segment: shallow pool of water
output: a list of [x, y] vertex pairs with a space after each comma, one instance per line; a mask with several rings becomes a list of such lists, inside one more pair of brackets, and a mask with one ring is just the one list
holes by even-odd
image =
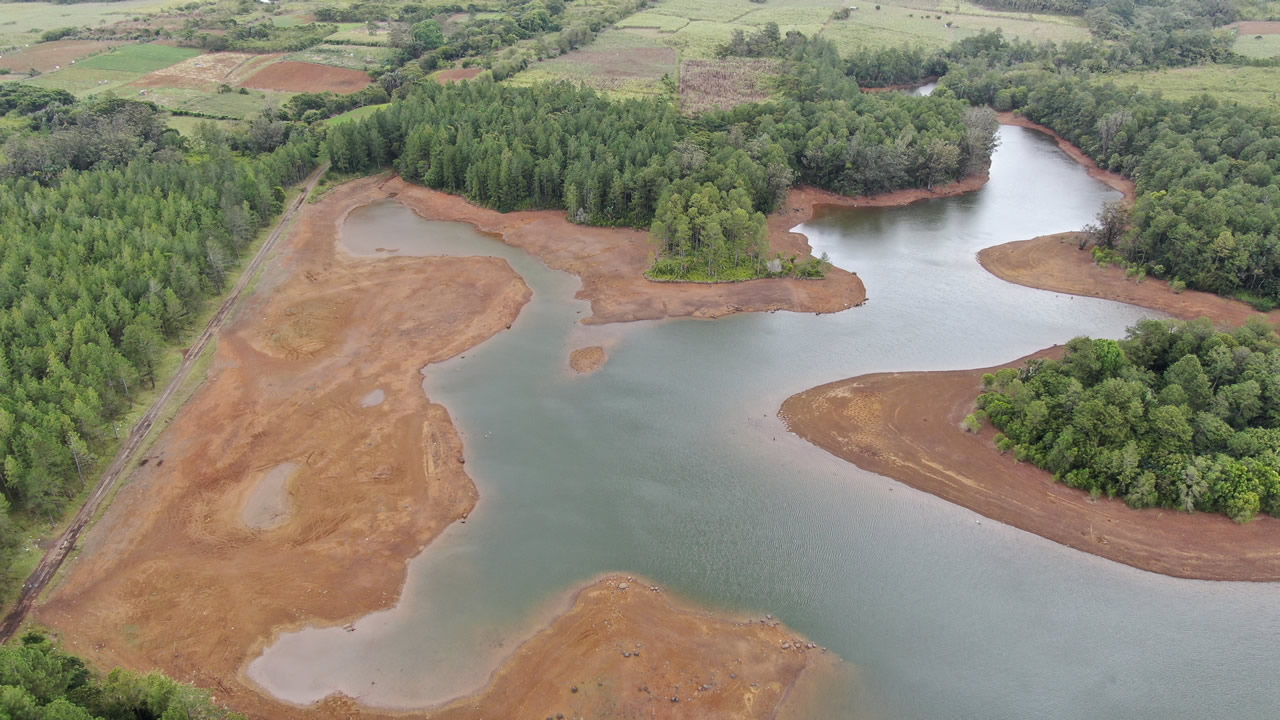
[[[1271, 718], [1280, 705], [1277, 586], [1180, 580], [1150, 574], [1069, 549], [999, 523], [844, 462], [787, 433], [775, 413], [786, 396], [818, 384], [873, 371], [969, 368], [997, 364], [1080, 334], [1116, 337], [1147, 312], [1131, 306], [1040, 291], [1002, 282], [981, 269], [973, 255], [985, 246], [1084, 226], [1115, 193], [1089, 177], [1041, 133], [1005, 126], [988, 185], [976, 193], [899, 208], [830, 210], [799, 229], [838, 265], [858, 272], [868, 287], [868, 304], [836, 315], [746, 314], [711, 321], [679, 320], [584, 328], [585, 303], [571, 298], [579, 283], [480, 233], [431, 226], [394, 201], [352, 212], [344, 231], [347, 244], [371, 237], [403, 254], [485, 254], [507, 258], [535, 292], [511, 330], [424, 373], [426, 394], [449, 408], [466, 446], [467, 470], [479, 487], [481, 501], [465, 525], [452, 526], [413, 561], [399, 605], [356, 622], [356, 630], [310, 629], [285, 635], [250, 665], [250, 676], [280, 698], [307, 704], [339, 689], [371, 705], [405, 708], [430, 705], [479, 688], [500, 659], [567, 603], [567, 593], [605, 570], [642, 574], [714, 610], [773, 615], [857, 667], [858, 691], [832, 695], [823, 716], [867, 718]], [[610, 335], [610, 362], [596, 374], [576, 377], [566, 366], [567, 352], [593, 333]]]

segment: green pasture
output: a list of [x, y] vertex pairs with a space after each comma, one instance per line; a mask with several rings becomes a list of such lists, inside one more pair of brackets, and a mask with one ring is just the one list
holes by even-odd
[[290, 54], [283, 60], [313, 63], [358, 70], [362, 70], [374, 68], [382, 64], [384, 60], [394, 55], [396, 51], [392, 48], [368, 46], [342, 45], [331, 45], [325, 44]]
[[95, 27], [178, 7], [187, 3], [187, 0], [122, 0], [118, 2], [91, 2], [67, 4], [57, 4], [46, 2], [6, 2], [0, 17], [0, 49], [17, 47], [38, 42], [43, 31], [65, 27]]
[[145, 98], [167, 109], [201, 113], [235, 119], [248, 119], [260, 114], [269, 106], [280, 107], [293, 93], [273, 91], [251, 90], [245, 95], [238, 92], [218, 93], [213, 91], [184, 88], [149, 88]]
[[1276, 68], [1262, 67], [1236, 67], [1225, 65], [1208, 65], [1159, 71], [1124, 73], [1109, 77], [1120, 86], [1133, 85], [1144, 91], [1159, 91], [1169, 99], [1186, 99], [1204, 94], [1208, 94], [1224, 101], [1262, 107], [1280, 107], [1280, 73]]
[[76, 67], [112, 71], [130, 72], [144, 74], [165, 68], [184, 60], [201, 54], [202, 50], [149, 43], [123, 46], [112, 51], [87, 58], [77, 63]]
[[339, 124], [356, 120], [372, 114], [379, 110], [387, 107], [389, 103], [365, 106], [353, 109], [335, 116], [326, 120], [330, 124]]
[[1257, 35], [1249, 34], [1241, 34], [1235, 42], [1232, 49], [1237, 53], [1246, 57], [1266, 59], [1280, 56], [1280, 34]]
[[117, 70], [109, 70], [86, 67], [78, 63], [77, 65], [46, 73], [26, 81], [36, 86], [64, 90], [80, 97], [86, 97], [110, 90], [116, 90], [140, 78], [143, 73]]
[[370, 32], [365, 23], [338, 23], [339, 30], [325, 38], [330, 41], [355, 45], [378, 46], [385, 46], [388, 42], [389, 33], [381, 31]]

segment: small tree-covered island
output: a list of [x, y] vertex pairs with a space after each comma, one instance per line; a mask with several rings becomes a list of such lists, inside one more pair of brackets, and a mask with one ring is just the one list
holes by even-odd
[[1124, 341], [1078, 337], [1067, 345], [1063, 360], [1032, 359], [1022, 368], [1006, 368], [982, 377], [988, 390], [978, 398], [979, 411], [966, 419], [966, 426], [975, 430], [986, 417], [1001, 431], [994, 437], [998, 447], [1053, 473], [1057, 480], [1092, 493], [1121, 497], [1133, 508], [1161, 507], [1222, 513], [1241, 523], [1261, 512], [1280, 516], [1280, 338], [1271, 326], [1258, 319], [1230, 332], [1219, 332], [1207, 318], [1188, 322], [1145, 320], [1134, 327]]

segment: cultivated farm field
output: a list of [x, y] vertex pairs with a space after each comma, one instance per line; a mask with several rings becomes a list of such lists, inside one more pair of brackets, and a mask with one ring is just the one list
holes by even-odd
[[377, 67], [386, 59], [392, 56], [397, 51], [384, 47], [323, 44], [284, 56], [286, 61], [307, 62], [357, 70], [365, 70]]
[[1247, 57], [1267, 59], [1280, 56], [1280, 22], [1272, 21], [1246, 21], [1238, 23], [1234, 26], [1237, 33], [1237, 39], [1232, 48], [1234, 52]]
[[8, 69], [16, 73], [25, 72], [32, 68], [40, 72], [48, 72], [60, 67], [69, 67], [74, 62], [94, 54], [104, 52], [121, 45], [117, 42], [86, 40], [61, 40], [42, 43], [14, 52], [4, 53], [0, 56], [0, 68]]
[[244, 87], [291, 92], [319, 92], [328, 91], [340, 93], [356, 92], [371, 83], [369, 75], [361, 71], [337, 67], [301, 62], [278, 62], [267, 66], [242, 81]]
[[69, 66], [43, 74], [28, 81], [39, 86], [65, 90], [79, 96], [90, 96], [109, 90], [115, 90], [140, 79], [148, 73], [165, 68], [200, 54], [199, 50], [154, 44], [133, 44], [119, 47], [112, 51], [87, 58]]
[[568, 80], [625, 97], [655, 94], [662, 91], [661, 79], [665, 74], [673, 79], [677, 76], [677, 51], [651, 36], [627, 31], [608, 31], [600, 35], [594, 42], [579, 50], [536, 64], [508, 81], [514, 84], [527, 85], [550, 80]]
[[[847, 0], [768, 0], [764, 4], [743, 0], [659, 0], [651, 6], [616, 23], [615, 27], [600, 34], [594, 43], [572, 54], [534, 64], [513, 79], [518, 83], [565, 79], [623, 96], [660, 92], [662, 74], [675, 75], [653, 50], [664, 47], [674, 51], [681, 84], [682, 106], [691, 108], [719, 105], [731, 96], [756, 97], [764, 90], [759, 77], [751, 78], [750, 87], [730, 80], [742, 74], [741, 64], [717, 68], [717, 49], [739, 30], [750, 35], [769, 23], [776, 23], [781, 33], [795, 31], [832, 40], [843, 54], [859, 49], [910, 45], [942, 48], [957, 40], [1001, 27], [1006, 35], [1036, 40], [1085, 40], [1090, 34], [1079, 17], [994, 11], [960, 0], [901, 0], [861, 5], [844, 20], [833, 19], [833, 12], [852, 4]], [[691, 77], [708, 82], [725, 93], [685, 89], [684, 84]]]
[[123, 45], [113, 51], [89, 58], [79, 63], [79, 67], [106, 70], [143, 73], [147, 73], [166, 68], [187, 59], [201, 54], [201, 50], [153, 43]]

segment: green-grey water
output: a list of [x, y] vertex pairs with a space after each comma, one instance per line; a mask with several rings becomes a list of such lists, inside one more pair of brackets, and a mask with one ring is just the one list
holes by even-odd
[[[787, 433], [775, 413], [786, 396], [820, 383], [867, 372], [966, 368], [997, 364], [1083, 333], [1116, 337], [1147, 312], [1131, 306], [1040, 291], [1004, 283], [983, 271], [973, 256], [982, 247], [1083, 226], [1114, 193], [1090, 178], [1041, 133], [1005, 126], [988, 185], [976, 193], [899, 208], [831, 210], [799, 229], [838, 265], [858, 272], [868, 287], [868, 304], [833, 316], [780, 313], [583, 327], [587, 304], [573, 299], [578, 281], [463, 225], [426, 222], [392, 201], [351, 213], [343, 241], [353, 253], [394, 246], [400, 254], [480, 254], [506, 257], [535, 291], [513, 328], [458, 358], [424, 369], [424, 390], [449, 409], [465, 442], [467, 468], [482, 498], [466, 524], [451, 527], [414, 560], [397, 607], [359, 620], [354, 632], [314, 627], [283, 636], [250, 665], [249, 676], [277, 697], [304, 705], [339, 690], [373, 706], [421, 708], [478, 688], [503, 656], [567, 603], [566, 594], [606, 570], [640, 574], [712, 609], [777, 617], [857, 668], [858, 687], [832, 694], [822, 717], [954, 719], [1097, 718], [1272, 718], [1280, 704], [1276, 585], [1178, 580], [1138, 571], [1024, 533], [839, 460]], [[569, 349], [599, 342], [609, 346], [610, 362], [596, 374], [576, 377], [565, 365]]]

